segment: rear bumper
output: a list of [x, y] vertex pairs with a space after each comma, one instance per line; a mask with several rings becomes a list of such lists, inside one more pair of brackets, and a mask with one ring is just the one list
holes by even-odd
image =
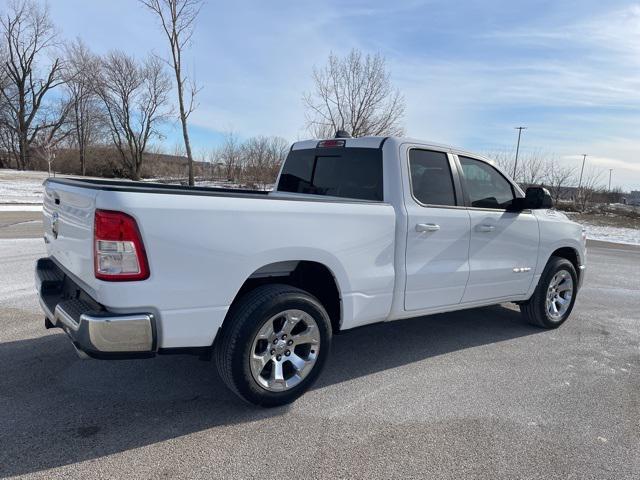
[[154, 356], [157, 349], [157, 335], [154, 315], [148, 312], [119, 314], [111, 312], [91, 298], [85, 291], [50, 258], [41, 258], [36, 263], [35, 280], [41, 306], [46, 315], [46, 326], [61, 328], [65, 331], [73, 343], [80, 356], [87, 356], [95, 358], [136, 358]]

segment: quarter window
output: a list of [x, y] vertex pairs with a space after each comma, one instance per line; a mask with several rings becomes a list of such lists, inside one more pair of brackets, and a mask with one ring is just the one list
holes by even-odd
[[456, 200], [451, 171], [447, 155], [446, 153], [425, 150], [413, 149], [409, 151], [409, 158], [411, 181], [411, 186], [413, 195], [420, 203], [429, 205], [456, 206]]
[[510, 182], [501, 174], [497, 170], [487, 163], [474, 159], [462, 156], [458, 156], [462, 167], [467, 192], [472, 207], [484, 208], [505, 209], [511, 205], [515, 196], [513, 188]]

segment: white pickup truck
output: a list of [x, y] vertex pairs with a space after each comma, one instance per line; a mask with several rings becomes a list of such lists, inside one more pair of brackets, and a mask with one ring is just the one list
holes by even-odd
[[295, 142], [283, 166], [273, 193], [102, 180], [50, 179], [45, 182], [44, 211], [44, 238], [49, 256], [36, 262], [36, 282], [47, 327], [62, 327], [80, 354], [96, 358], [128, 358], [180, 352], [214, 355], [222, 380], [242, 398], [257, 405], [272, 406], [294, 401], [316, 380], [329, 354], [332, 334], [362, 325], [507, 302], [517, 302], [527, 320], [544, 328], [559, 327], [572, 310], [585, 269], [585, 237], [581, 227], [551, 207], [551, 198], [544, 188], [530, 188], [525, 193], [487, 159], [452, 147], [404, 138], [364, 137]]

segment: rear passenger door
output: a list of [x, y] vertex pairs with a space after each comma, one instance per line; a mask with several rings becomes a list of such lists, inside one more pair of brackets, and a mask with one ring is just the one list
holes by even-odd
[[438, 308], [458, 304], [462, 298], [469, 273], [468, 254], [470, 239], [470, 221], [469, 214], [463, 204], [459, 181], [456, 174], [456, 165], [452, 157], [445, 151], [441, 151], [418, 148], [409, 148], [407, 154], [407, 164], [410, 194], [405, 194], [405, 204], [408, 218], [406, 256], [405, 310], [410, 311]]
[[470, 275], [462, 302], [472, 302], [516, 296], [527, 293], [532, 281], [537, 260], [539, 240], [538, 219], [529, 211], [508, 211], [516, 194], [514, 187], [499, 171], [487, 162], [464, 156], [458, 156], [462, 173], [461, 178], [471, 221], [471, 235], [469, 253]]

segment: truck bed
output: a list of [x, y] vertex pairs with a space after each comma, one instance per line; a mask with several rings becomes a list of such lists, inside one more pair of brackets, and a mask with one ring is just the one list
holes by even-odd
[[[394, 282], [395, 212], [390, 204], [378, 201], [355, 200], [314, 195], [169, 185], [122, 181], [57, 178], [45, 182], [43, 217], [44, 234], [48, 257], [92, 299], [113, 314], [133, 314], [145, 312], [153, 315], [157, 323], [159, 348], [196, 347], [210, 345], [231, 303], [247, 279], [254, 275], [274, 275], [300, 261], [317, 263], [326, 266], [341, 287], [343, 317], [348, 325], [355, 318], [364, 323], [385, 317], [390, 309]], [[118, 211], [132, 216], [137, 223], [148, 259], [150, 275], [145, 281], [111, 282], [96, 278], [94, 270], [94, 215], [96, 210]]]
[[229, 196], [265, 196], [270, 192], [259, 190], [198, 186], [189, 186], [138, 181], [117, 180], [78, 178], [50, 178], [45, 182], [57, 183], [67, 185], [106, 191], [117, 191], [161, 194], [194, 195]]
[[259, 199], [265, 199], [269, 198], [281, 200], [315, 202], [362, 203], [381, 203], [375, 201], [304, 194], [291, 194], [258, 190], [200, 186], [189, 186], [138, 181], [74, 178], [49, 178], [44, 183], [54, 183], [88, 189], [104, 191], [161, 194], [224, 197]]

